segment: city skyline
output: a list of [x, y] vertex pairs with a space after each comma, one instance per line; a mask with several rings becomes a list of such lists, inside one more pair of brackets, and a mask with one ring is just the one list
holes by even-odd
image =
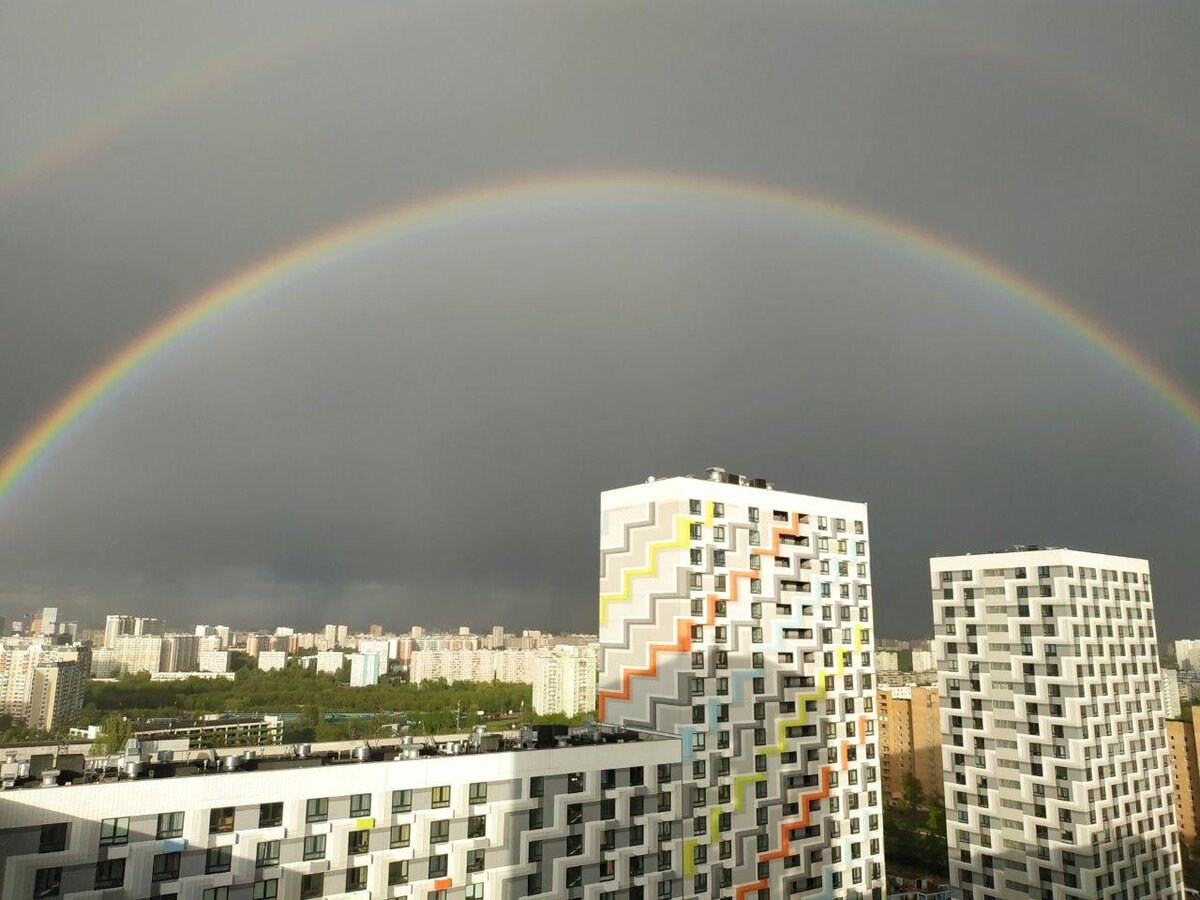
[[[81, 620], [119, 609], [170, 618], [195, 607], [233, 625], [266, 610], [284, 621], [418, 619], [433, 605], [451, 622], [535, 622], [553, 631], [586, 629], [597, 562], [590, 538], [602, 489], [713, 465], [771, 474], [781, 488], [868, 501], [878, 542], [879, 629], [900, 637], [924, 622], [924, 565], [929, 556], [1031, 543], [1140, 555], [1154, 564], [1163, 633], [1200, 633], [1190, 553], [1200, 507], [1195, 232], [1199, 223], [1196, 19], [1173, 6], [1020, 8], [969, 1], [932, 7], [788, 3], [737, 15], [718, 2], [656, 3], [636, 12], [533, 4], [514, 9], [464, 5], [215, 4], [181, 9], [135, 3], [65, 18], [41, 4], [16, 4], [0, 37], [0, 361], [0, 605], [74, 606]], [[172, 333], [173, 317], [214, 293], [229, 303]], [[38, 423], [65, 403], [70, 425], [50, 436]], [[170, 334], [156, 355], [124, 359], [145, 338]], [[464, 532], [489, 529], [463, 553]]]

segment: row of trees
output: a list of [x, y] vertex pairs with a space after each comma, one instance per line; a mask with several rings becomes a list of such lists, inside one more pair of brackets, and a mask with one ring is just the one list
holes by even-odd
[[[147, 674], [127, 676], [114, 682], [90, 682], [83, 720], [92, 722], [109, 713], [140, 720], [159, 717], [198, 716], [210, 713], [297, 714], [285, 727], [285, 742], [366, 739], [385, 736], [401, 726], [419, 734], [445, 733], [481, 724], [497, 728], [517, 723], [574, 723], [563, 716], [538, 717], [531, 714], [532, 687], [522, 684], [428, 681], [417, 686], [401, 679], [385, 679], [375, 686], [352, 688], [345, 683], [345, 672], [334, 675], [292, 667], [268, 673], [240, 667], [233, 681], [193, 679], [177, 682], [153, 682]], [[338, 713], [357, 714], [340, 720]]]

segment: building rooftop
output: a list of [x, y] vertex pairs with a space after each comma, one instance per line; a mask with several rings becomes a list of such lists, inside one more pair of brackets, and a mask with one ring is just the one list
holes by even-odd
[[0, 781], [4, 790], [119, 782], [135, 780], [217, 775], [245, 771], [262, 771], [356, 764], [366, 762], [399, 761], [659, 740], [672, 740], [670, 736], [593, 724], [580, 727], [540, 726], [509, 732], [473, 732], [461, 735], [387, 738], [378, 740], [231, 748], [226, 750], [207, 749], [146, 751], [141, 742], [132, 738], [123, 754], [104, 758], [78, 753], [49, 752], [19, 760], [15, 748], [4, 749], [4, 761], [0, 763]]

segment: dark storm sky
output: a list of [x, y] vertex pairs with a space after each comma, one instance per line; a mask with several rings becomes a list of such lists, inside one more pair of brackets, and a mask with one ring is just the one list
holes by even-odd
[[[70, 431], [0, 505], [0, 616], [49, 602], [88, 622], [112, 610], [162, 614], [173, 623], [459, 625], [594, 630], [599, 491], [714, 464], [770, 478], [783, 488], [871, 503], [877, 615], [882, 636], [917, 636], [929, 630], [928, 556], [1036, 542], [1151, 558], [1162, 637], [1200, 634], [1195, 553], [1200, 530], [1200, 430], [1078, 334], [932, 256], [831, 223], [745, 205], [630, 191], [514, 207], [393, 239], [307, 272], [214, 320], [171, 348]], [[8, 4], [0, 15], [0, 447], [10, 447], [43, 410], [145, 328], [202, 290], [295, 241], [408, 199], [541, 173], [644, 169], [752, 179], [859, 206], [941, 235], [1039, 283], [1152, 359], [1194, 395], [1200, 390], [1200, 17], [1193, 3], [448, 3]]]

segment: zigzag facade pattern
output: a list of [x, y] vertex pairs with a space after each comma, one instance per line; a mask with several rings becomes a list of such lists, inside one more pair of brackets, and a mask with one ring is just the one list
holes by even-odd
[[881, 797], [875, 731], [869, 546], [865, 505], [700, 479], [673, 478], [608, 492], [602, 496], [600, 615], [601, 662], [599, 708], [601, 721], [680, 737], [683, 768], [681, 834], [670, 842], [671, 857], [680, 859], [671, 896], [755, 900], [772, 897], [841, 898], [882, 897], [884, 880]]

